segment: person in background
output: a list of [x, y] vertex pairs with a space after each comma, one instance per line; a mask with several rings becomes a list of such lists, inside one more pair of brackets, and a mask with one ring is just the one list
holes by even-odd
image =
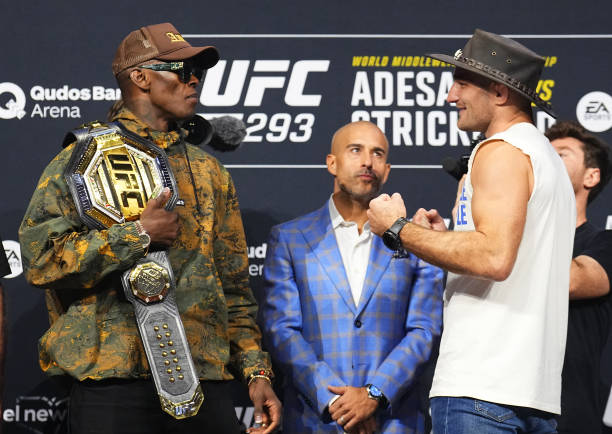
[[562, 378], [561, 414], [558, 418], [558, 433], [594, 434], [602, 432], [602, 418], [609, 391], [600, 381], [600, 361], [603, 348], [607, 341], [611, 324], [610, 273], [609, 263], [612, 256], [612, 243], [602, 241], [607, 235], [587, 220], [587, 207], [605, 187], [610, 178], [610, 158], [608, 145], [577, 123], [566, 121], [556, 123], [546, 131], [546, 135], [564, 163], [570, 178], [575, 196], [577, 217], [572, 262], [570, 272], [568, 331]]
[[[6, 323], [4, 297], [4, 290], [1, 278], [12, 273], [4, 250], [0, 251], [0, 414], [2, 414], [2, 394], [4, 387], [4, 376], [5, 354], [6, 343], [5, 336]], [[0, 239], [0, 246], [3, 245], [1, 237]]]

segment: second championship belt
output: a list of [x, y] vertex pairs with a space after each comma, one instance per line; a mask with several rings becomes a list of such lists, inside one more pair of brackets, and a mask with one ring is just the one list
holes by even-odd
[[[171, 196], [164, 207], [171, 211], [178, 199], [177, 186], [164, 151], [145, 139], [124, 129], [117, 123], [103, 123], [95, 122], [72, 132], [67, 138], [78, 140], [64, 175], [82, 220], [89, 228], [101, 230], [117, 224], [138, 220], [148, 201], [156, 196], [165, 186], [171, 190]], [[166, 250], [150, 252], [122, 275], [121, 279], [126, 298], [133, 304], [136, 319], [147, 358], [163, 410], [177, 419], [186, 418], [197, 414], [204, 398], [176, 303], [174, 276]]]

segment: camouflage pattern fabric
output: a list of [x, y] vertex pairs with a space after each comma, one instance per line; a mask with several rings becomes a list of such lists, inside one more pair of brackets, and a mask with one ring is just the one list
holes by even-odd
[[[120, 274], [145, 255], [134, 223], [116, 224], [106, 230], [90, 230], [81, 222], [63, 175], [74, 147], [73, 143], [57, 155], [43, 172], [20, 227], [19, 232], [26, 279], [34, 286], [45, 289], [51, 327], [39, 340], [40, 366], [48, 374], [68, 374], [78, 379], [129, 378], [150, 377], [149, 368], [131, 305], [124, 298]], [[248, 283], [248, 264], [246, 243], [235, 190], [229, 173], [216, 159], [195, 146], [185, 145], [178, 131], [162, 132], [152, 130], [124, 108], [114, 117], [128, 129], [165, 149], [178, 186], [179, 196], [186, 205], [175, 207], [180, 223], [180, 234], [168, 251], [176, 280], [176, 299], [199, 378], [207, 380], [229, 380], [236, 376], [243, 380], [258, 369], [271, 369], [268, 355], [261, 350], [261, 334], [255, 322], [257, 307]], [[189, 163], [195, 180], [195, 186], [191, 181]], [[201, 205], [198, 210], [194, 194]]]

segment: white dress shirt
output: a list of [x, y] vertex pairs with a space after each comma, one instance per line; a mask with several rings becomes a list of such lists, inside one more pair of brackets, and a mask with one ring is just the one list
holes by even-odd
[[372, 242], [372, 234], [368, 221], [364, 225], [360, 235], [358, 231], [358, 227], [357, 222], [345, 221], [336, 208], [332, 195], [329, 200], [329, 208], [332, 225], [340, 251], [353, 298], [356, 307], [358, 306], [366, 274]]

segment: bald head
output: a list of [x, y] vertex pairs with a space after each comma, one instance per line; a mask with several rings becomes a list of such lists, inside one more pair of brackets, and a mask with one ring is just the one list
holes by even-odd
[[340, 192], [345, 197], [362, 204], [366, 208], [370, 200], [377, 195], [387, 178], [390, 168], [387, 160], [389, 147], [387, 139], [380, 129], [373, 123], [365, 121], [361, 121], [348, 124], [339, 129], [332, 138], [331, 150], [326, 159], [328, 170], [335, 178], [334, 193]]
[[330, 153], [335, 155], [348, 144], [353, 143], [359, 143], [367, 138], [379, 143], [380, 145], [384, 144], [385, 156], [388, 152], [388, 142], [385, 136], [375, 123], [367, 121], [357, 121], [345, 125], [338, 129], [332, 137]]

